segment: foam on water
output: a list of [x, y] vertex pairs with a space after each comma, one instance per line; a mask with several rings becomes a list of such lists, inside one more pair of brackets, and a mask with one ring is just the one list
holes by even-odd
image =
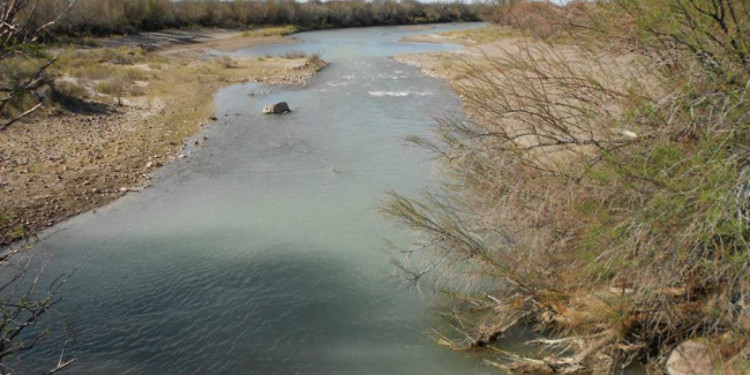
[[395, 97], [405, 97], [410, 95], [423, 96], [431, 95], [431, 92], [415, 92], [406, 90], [404, 91], [369, 91], [368, 94], [375, 97], [382, 97], [386, 96]]

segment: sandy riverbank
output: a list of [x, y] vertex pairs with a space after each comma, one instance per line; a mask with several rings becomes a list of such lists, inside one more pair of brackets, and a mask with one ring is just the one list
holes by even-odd
[[519, 32], [503, 27], [489, 25], [481, 28], [434, 34], [415, 35], [403, 38], [402, 42], [427, 43], [445, 43], [460, 44], [466, 46], [464, 49], [454, 52], [423, 53], [399, 55], [394, 56], [394, 60], [420, 68], [427, 75], [447, 80], [452, 86], [465, 81], [468, 77], [463, 70], [467, 65], [478, 66], [487, 64], [490, 59], [500, 57], [512, 52], [518, 51], [533, 42], [524, 38]]
[[[50, 95], [51, 103], [28, 119], [0, 133], [0, 244], [6, 244], [28, 232], [34, 232], [82, 212], [96, 208], [132, 191], [137, 191], [148, 185], [149, 172], [179, 156], [186, 139], [212, 121], [214, 92], [221, 87], [242, 81], [255, 81], [273, 84], [302, 85], [326, 64], [316, 58], [260, 58], [256, 59], [204, 58], [209, 51], [226, 51], [254, 45], [295, 41], [282, 35], [284, 30], [263, 33], [259, 30], [252, 34], [213, 30], [192, 33], [192, 38], [159, 35], [121, 38], [97, 41], [99, 48], [69, 48], [57, 51], [60, 57], [54, 72], [59, 93]], [[144, 45], [145, 38], [154, 43]]]
[[474, 43], [468, 40], [456, 38], [453, 38], [439, 34], [425, 34], [423, 35], [413, 35], [402, 38], [399, 42], [416, 43], [436, 43], [434, 44], [446, 43], [459, 44], [467, 46], [469, 45], [473, 45]]

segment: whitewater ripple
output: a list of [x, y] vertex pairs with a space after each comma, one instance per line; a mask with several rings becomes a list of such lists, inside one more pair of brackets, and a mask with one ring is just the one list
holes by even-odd
[[416, 92], [406, 90], [408, 91], [369, 91], [368, 94], [372, 96], [379, 97], [383, 97], [387, 96], [394, 97], [405, 97], [410, 95], [421, 96], [427, 96], [433, 94], [430, 92]]

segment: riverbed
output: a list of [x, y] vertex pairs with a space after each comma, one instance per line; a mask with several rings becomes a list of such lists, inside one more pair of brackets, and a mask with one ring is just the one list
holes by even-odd
[[[260, 57], [291, 52], [317, 53], [331, 64], [304, 88], [274, 87], [251, 83], [228, 86], [214, 96], [218, 120], [198, 135], [199, 146], [189, 141], [181, 157], [154, 174], [150, 188], [49, 229], [35, 251], [37, 258], [47, 260], [46, 277], [75, 272], [62, 290], [57, 312], [66, 320], [78, 361], [70, 371], [76, 374], [454, 374], [493, 373], [470, 357], [443, 349], [430, 340], [429, 329], [441, 323], [432, 308], [436, 297], [425, 291], [419, 292], [398, 280], [388, 262], [387, 241], [404, 247], [410, 240], [405, 228], [394, 227], [376, 212], [389, 189], [409, 194], [438, 185], [430, 153], [403, 141], [408, 134], [429, 137], [436, 124], [435, 118], [462, 113], [460, 102], [443, 81], [425, 76], [418, 69], [393, 61], [390, 56], [405, 53], [458, 50], [460, 45], [397, 42], [406, 36], [480, 26], [476, 24], [454, 24], [419, 30], [402, 27], [382, 27], [321, 31], [296, 34], [301, 43], [263, 46], [237, 50], [230, 55]], [[56, 360], [61, 339], [54, 336], [25, 357], [25, 370], [43, 370]], [[277, 116], [262, 115], [262, 107], [280, 101], [288, 102], [293, 112]]]

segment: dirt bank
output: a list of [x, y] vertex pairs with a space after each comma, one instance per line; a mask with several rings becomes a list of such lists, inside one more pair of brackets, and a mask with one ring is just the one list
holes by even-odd
[[60, 56], [55, 68], [55, 92], [50, 95], [50, 103], [31, 117], [0, 133], [0, 244], [7, 244], [28, 232], [34, 232], [77, 214], [100, 206], [128, 193], [148, 186], [149, 172], [179, 156], [185, 139], [197, 132], [213, 118], [213, 95], [219, 87], [243, 81], [256, 81], [274, 84], [302, 85], [326, 64], [315, 57], [286, 58], [233, 59], [226, 57], [202, 60], [206, 50], [228, 50], [266, 43], [290, 42], [279, 34], [262, 35], [223, 31], [204, 32], [203, 39], [182, 40], [178, 43], [153, 35], [142, 37], [162, 43], [148, 51], [133, 37], [100, 41], [103, 48], [69, 48], [56, 51]]
[[424, 35], [415, 35], [407, 36], [401, 39], [400, 42], [417, 43], [435, 43], [433, 44], [448, 43], [466, 45], [473, 45], [474, 43], [468, 40], [450, 37], [439, 34], [426, 34]]
[[403, 38], [402, 42], [431, 43], [442, 43], [461, 44], [467, 48], [454, 52], [421, 53], [400, 55], [394, 56], [394, 60], [418, 67], [426, 74], [430, 76], [445, 79], [453, 86], [468, 78], [464, 71], [465, 66], [486, 64], [494, 57], [498, 57], [511, 52], [516, 52], [534, 42], [524, 38], [516, 31], [503, 27], [490, 25], [481, 28], [436, 34], [416, 35]]
[[[683, 71], [660, 70], [663, 60], [646, 58], [639, 49], [614, 44], [619, 33], [603, 47], [591, 38], [578, 47], [566, 36], [549, 44], [520, 37], [492, 38], [492, 28], [465, 33], [471, 40], [496, 39], [457, 52], [399, 56], [395, 59], [419, 67], [429, 75], [446, 79], [462, 98], [470, 122], [449, 119], [440, 124], [435, 151], [450, 177], [443, 200], [427, 194], [420, 201], [396, 196], [386, 212], [421, 234], [420, 242], [404, 251], [404, 263], [408, 266], [415, 248], [428, 248], [428, 269], [439, 263], [459, 262], [439, 270], [438, 278], [450, 279], [455, 285], [475, 282], [476, 275], [496, 275], [496, 287], [483, 279], [472, 293], [460, 285], [452, 327], [463, 327], [451, 341], [440, 333], [439, 342], [457, 350], [491, 347], [497, 359], [484, 361], [510, 373], [613, 373], [648, 357], [647, 369], [633, 368], [634, 372], [662, 372], [675, 373], [747, 373], [750, 348], [740, 297], [722, 300], [725, 290], [741, 290], [748, 263], [736, 262], [734, 256], [747, 250], [744, 239], [708, 244], [705, 239], [717, 236], [715, 226], [703, 223], [709, 206], [694, 205], [708, 191], [721, 197], [719, 207], [734, 199], [745, 180], [733, 181], [739, 169], [733, 156], [722, 153], [710, 160], [695, 155], [713, 154], [717, 147], [708, 139], [721, 139], [722, 149], [737, 139], [720, 137], [709, 124], [700, 137], [679, 138], [695, 125], [692, 106], [683, 124], [677, 119], [682, 95], [723, 95], [726, 87], [684, 92]], [[527, 342], [545, 347], [537, 352], [526, 349], [508, 352], [502, 338], [511, 328], [530, 324], [537, 333], [553, 332], [553, 336]], [[696, 172], [709, 165], [729, 165], [728, 173], [718, 178], [696, 178]], [[668, 148], [676, 156], [664, 162], [653, 152]], [[708, 271], [696, 278], [691, 275], [697, 264], [706, 264]], [[671, 174], [676, 165], [686, 165], [691, 174]], [[675, 238], [675, 232], [681, 232], [679, 245], [656, 238]], [[745, 226], [740, 229], [725, 238], [743, 238]], [[729, 117], [745, 115], [747, 110], [723, 112]], [[715, 106], [710, 105], [706, 123], [712, 124]], [[731, 249], [732, 258], [721, 258], [723, 249]], [[685, 65], [701, 82], [706, 78]], [[453, 240], [464, 236], [472, 239], [464, 243]], [[462, 303], [471, 306], [460, 312]], [[484, 303], [486, 314], [478, 313]]]
[[293, 37], [289, 36], [298, 30], [293, 26], [280, 26], [244, 31], [220, 29], [170, 30], [127, 35], [118, 37], [100, 38], [89, 41], [94, 45], [105, 48], [140, 47], [146, 50], [157, 50], [160, 55], [182, 55], [188, 57], [202, 57], [212, 50], [226, 52], [263, 44], [294, 43], [299, 41]]

